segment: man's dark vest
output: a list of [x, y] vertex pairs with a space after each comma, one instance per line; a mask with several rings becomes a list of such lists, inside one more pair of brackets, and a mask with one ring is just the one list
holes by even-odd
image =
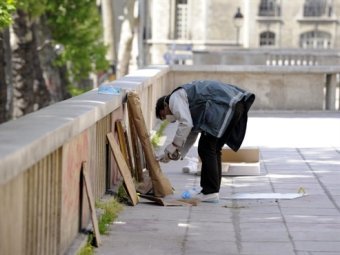
[[245, 135], [247, 123], [247, 114], [255, 99], [255, 95], [239, 88], [233, 85], [222, 83], [217, 81], [204, 80], [200, 81], [194, 81], [191, 83], [181, 86], [187, 93], [190, 111], [193, 122], [193, 132], [205, 132], [219, 138], [223, 138], [228, 146], [235, 151], [237, 151], [241, 145]]

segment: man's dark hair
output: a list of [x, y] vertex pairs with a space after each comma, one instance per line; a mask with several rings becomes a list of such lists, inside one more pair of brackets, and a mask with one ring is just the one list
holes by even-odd
[[165, 106], [165, 101], [166, 103], [167, 96], [164, 96], [160, 97], [157, 101], [155, 110], [156, 116], [156, 118], [160, 119], [160, 111], [163, 110], [164, 110]]

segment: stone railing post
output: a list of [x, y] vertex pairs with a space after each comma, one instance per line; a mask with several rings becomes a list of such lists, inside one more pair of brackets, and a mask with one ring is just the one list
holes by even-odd
[[336, 74], [326, 74], [326, 81], [325, 88], [326, 86], [325, 104], [325, 109], [328, 110], [335, 110], [336, 108]]

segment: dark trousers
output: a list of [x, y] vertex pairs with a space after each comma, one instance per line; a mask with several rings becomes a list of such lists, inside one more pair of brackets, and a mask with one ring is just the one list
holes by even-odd
[[206, 133], [201, 133], [198, 145], [198, 153], [200, 157], [202, 163], [201, 172], [201, 177], [200, 184], [202, 188], [202, 194], [218, 193], [220, 189], [221, 179], [222, 178], [221, 151], [224, 144], [223, 140], [210, 135]]
[[244, 107], [242, 103], [236, 104], [234, 115], [230, 124], [227, 129], [221, 137], [217, 138], [207, 133], [202, 132], [199, 140], [198, 147], [198, 154], [200, 158], [202, 163], [201, 172], [201, 177], [200, 184], [202, 188], [202, 194], [218, 193], [220, 189], [222, 174], [222, 164], [221, 159], [222, 147], [226, 144], [233, 129], [238, 127], [237, 125], [241, 119], [243, 115], [244, 111]]

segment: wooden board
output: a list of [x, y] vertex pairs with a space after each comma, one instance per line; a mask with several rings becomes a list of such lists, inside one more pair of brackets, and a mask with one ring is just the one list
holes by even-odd
[[135, 125], [132, 116], [131, 111], [131, 107], [128, 103], [128, 112], [129, 118], [130, 134], [131, 138], [132, 150], [134, 157], [135, 168], [136, 174], [136, 179], [138, 182], [142, 182], [143, 180], [143, 167], [144, 169], [143, 162], [143, 155], [141, 151], [140, 150], [140, 144]]
[[115, 140], [113, 133], [112, 132], [107, 134], [107, 137], [114, 156], [116, 162], [118, 166], [120, 173], [122, 176], [129, 196], [133, 205], [136, 205], [138, 202], [138, 198], [137, 194], [130, 171], [122, 153], [121, 154], [120, 148], [118, 144]]
[[101, 239], [99, 229], [98, 222], [95, 209], [95, 205], [93, 195], [91, 184], [88, 173], [87, 166], [87, 162], [83, 162], [82, 165], [82, 172], [84, 180], [86, 191], [90, 207], [91, 217], [94, 230], [94, 234], [96, 239], [97, 248], [101, 243]]
[[126, 161], [132, 175], [133, 175], [133, 170], [130, 152], [129, 144], [127, 138], [126, 133], [122, 120], [117, 120], [116, 123], [115, 123], [119, 141], [119, 145], [122, 153]]
[[132, 91], [127, 94], [127, 100], [129, 112], [135, 125], [137, 134], [141, 143], [145, 157], [147, 168], [149, 172], [152, 181], [153, 189], [155, 196], [160, 197], [164, 197], [173, 194], [173, 190], [170, 182], [162, 172], [159, 163], [156, 159], [151, 143], [149, 133], [147, 129], [143, 114], [141, 108], [141, 104], [140, 99], [136, 91]]

